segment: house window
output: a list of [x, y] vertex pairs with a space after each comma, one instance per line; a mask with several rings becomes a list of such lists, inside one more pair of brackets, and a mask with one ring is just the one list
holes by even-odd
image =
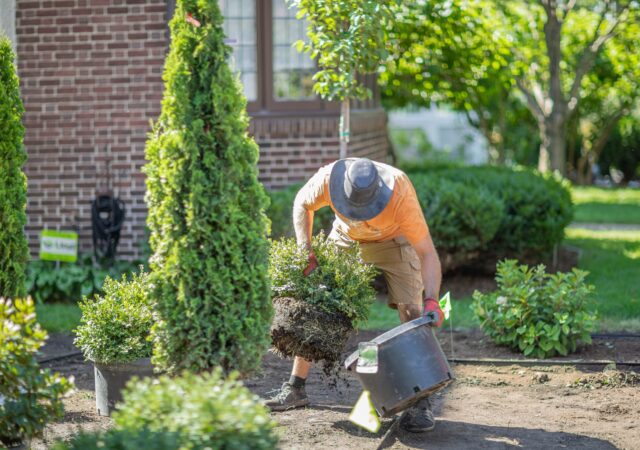
[[[218, 0], [224, 20], [223, 27], [232, 51], [231, 65], [239, 74], [248, 103], [247, 110], [254, 114], [289, 114], [301, 111], [319, 111], [336, 112], [340, 108], [336, 102], [324, 102], [312, 92], [313, 82], [312, 78], [317, 69], [315, 62], [306, 54], [301, 54], [291, 45], [298, 40], [306, 37], [306, 22], [295, 18], [296, 10], [288, 8], [286, 0]], [[176, 0], [167, 0], [167, 16], [173, 17]]]
[[233, 54], [231, 64], [233, 69], [239, 72], [245, 95], [249, 102], [258, 101], [258, 68], [256, 31], [257, 27], [256, 18], [256, 5], [255, 0], [219, 0], [220, 9], [225, 19], [223, 25], [224, 31], [233, 50]]
[[316, 70], [316, 65], [309, 55], [300, 53], [291, 45], [296, 41], [305, 39], [307, 23], [302, 20], [296, 19], [296, 8], [289, 9], [283, 0], [273, 0], [272, 17], [273, 61], [273, 98], [278, 101], [287, 100], [310, 100], [315, 98], [312, 89], [314, 83], [312, 78]]

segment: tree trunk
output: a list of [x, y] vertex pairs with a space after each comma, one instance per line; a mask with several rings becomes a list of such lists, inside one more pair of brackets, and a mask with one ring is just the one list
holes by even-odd
[[340, 159], [346, 158], [348, 153], [348, 146], [350, 134], [350, 102], [349, 98], [345, 98], [342, 102], [341, 106], [340, 129], [339, 131], [340, 135], [340, 153], [339, 155]]
[[565, 175], [566, 160], [566, 136], [562, 121], [558, 118], [551, 117], [546, 120], [540, 130], [542, 143], [541, 141], [539, 160], [538, 163], [538, 168], [541, 172], [552, 171], [558, 171], [560, 174]]

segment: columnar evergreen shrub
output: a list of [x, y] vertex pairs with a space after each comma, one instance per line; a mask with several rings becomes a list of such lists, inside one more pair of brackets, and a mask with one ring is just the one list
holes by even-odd
[[148, 223], [153, 254], [150, 260], [152, 292], [159, 320], [154, 329], [154, 363], [170, 373], [185, 369], [200, 371], [216, 366], [248, 372], [259, 365], [261, 356], [268, 346], [268, 331], [272, 310], [267, 272], [268, 250], [268, 221], [264, 213], [268, 199], [257, 177], [258, 147], [247, 133], [246, 102], [238, 79], [226, 64], [231, 49], [223, 43], [222, 17], [216, 0], [179, 0], [171, 24], [171, 45], [164, 71], [165, 89], [161, 114], [147, 142], [146, 157]]
[[268, 450], [276, 448], [277, 438], [274, 432], [275, 424], [259, 398], [242, 385], [235, 372], [226, 379], [219, 368], [212, 372], [198, 375], [187, 372], [178, 377], [172, 378], [163, 376], [155, 380], [147, 379], [129, 384], [123, 394], [124, 401], [113, 415], [116, 429], [133, 432], [145, 429], [155, 433], [172, 433], [179, 436], [180, 449], [243, 449]]
[[26, 193], [27, 183], [22, 168], [27, 158], [23, 145], [24, 129], [21, 120], [24, 110], [20, 97], [19, 83], [14, 62], [14, 54], [9, 39], [0, 35], [0, 296], [11, 297], [20, 297], [25, 295], [25, 272], [28, 259], [28, 246], [23, 230], [26, 223]]

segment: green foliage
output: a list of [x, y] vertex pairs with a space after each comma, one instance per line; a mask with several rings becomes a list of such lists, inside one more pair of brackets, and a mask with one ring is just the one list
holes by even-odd
[[136, 262], [122, 261], [117, 261], [110, 267], [102, 267], [94, 264], [91, 255], [87, 254], [79, 258], [77, 263], [68, 263], [62, 262], [58, 264], [52, 261], [36, 260], [29, 263], [27, 270], [27, 291], [38, 303], [49, 302], [75, 302], [84, 296], [99, 295], [103, 293], [103, 283], [107, 277], [118, 278], [122, 275], [136, 273], [137, 267]]
[[182, 447], [180, 436], [175, 433], [157, 431], [153, 432], [146, 429], [134, 430], [126, 430], [110, 429], [105, 432], [87, 433], [81, 433], [73, 437], [70, 443], [66, 443], [59, 441], [52, 448], [52, 450], [138, 450], [142, 449], [165, 450], [181, 450], [185, 448], [196, 450], [205, 450], [205, 447]]
[[314, 91], [323, 98], [330, 100], [341, 100], [349, 98], [367, 98], [372, 94], [361, 82], [360, 75], [376, 72], [380, 64], [389, 54], [387, 47], [388, 33], [393, 17], [391, 7], [396, 0], [287, 0], [290, 5], [298, 9], [297, 18], [306, 18], [309, 24], [307, 30], [308, 42], [300, 41], [295, 43], [298, 51], [309, 53], [312, 59], [317, 60], [320, 69], [314, 76]]
[[308, 251], [296, 244], [295, 239], [283, 239], [271, 242], [270, 263], [270, 274], [272, 282], [273, 297], [291, 297], [308, 302], [328, 312], [341, 312], [351, 319], [354, 324], [365, 322], [368, 316], [369, 306], [375, 299], [375, 292], [370, 284], [375, 276], [375, 267], [363, 262], [357, 245], [347, 249], [340, 248], [321, 234], [313, 238], [312, 245], [320, 266], [306, 277], [302, 274], [308, 262]]
[[537, 258], [549, 252], [562, 240], [565, 227], [570, 223], [573, 216], [573, 209], [570, 192], [570, 187], [567, 182], [553, 176], [545, 176], [533, 171], [520, 169], [515, 170], [502, 167], [476, 166], [467, 168], [451, 169], [442, 172], [442, 176], [452, 180], [457, 180], [475, 189], [486, 189], [503, 202], [504, 208], [500, 225], [493, 240], [489, 244], [487, 249], [494, 253], [499, 260], [508, 257], [522, 258], [527, 257]]
[[19, 83], [14, 62], [14, 54], [9, 39], [0, 34], [0, 296], [9, 297], [20, 297], [25, 295], [25, 271], [28, 258], [28, 245], [23, 231], [26, 224], [26, 202], [27, 180], [22, 168], [27, 158], [23, 145], [24, 129], [21, 120], [24, 110], [20, 96]]
[[148, 274], [141, 272], [128, 280], [125, 274], [120, 282], [107, 277], [103, 286], [104, 296], [92, 298], [85, 297], [79, 305], [82, 311], [81, 324], [75, 331], [76, 335], [75, 343], [82, 351], [86, 359], [103, 364], [124, 363], [151, 356], [152, 347], [149, 335], [153, 322], [152, 309], [148, 296]]
[[[267, 214], [271, 222], [271, 236], [274, 238], [287, 237], [293, 237], [295, 234], [293, 227], [292, 213], [294, 199], [302, 184], [295, 184], [281, 190], [269, 192], [271, 202], [267, 210]], [[314, 218], [314, 234], [322, 230], [326, 233], [330, 232], [335, 215], [330, 208], [322, 208], [315, 213]]]
[[237, 373], [232, 373], [228, 379], [224, 379], [221, 370], [217, 369], [210, 373], [204, 373], [200, 376], [185, 372], [182, 376], [174, 378], [163, 376], [155, 380], [147, 379], [129, 384], [123, 395], [124, 401], [113, 415], [116, 429], [130, 431], [145, 429], [155, 432], [163, 432], [174, 433], [180, 436], [180, 449], [272, 449], [276, 447], [277, 439], [274, 433], [275, 424], [257, 396], [253, 394], [238, 381]]
[[406, 169], [412, 181], [428, 222], [435, 243], [446, 270], [478, 263], [484, 267], [505, 258], [515, 258], [536, 261], [545, 256], [562, 240], [565, 227], [570, 223], [573, 213], [569, 187], [567, 183], [550, 176], [543, 176], [534, 171], [486, 166], [467, 167], [447, 165], [428, 165], [423, 169], [414, 164]]
[[[154, 363], [171, 374], [186, 369], [197, 371], [208, 370], [216, 366], [248, 372], [257, 368], [269, 344], [268, 331], [272, 311], [267, 270], [268, 254], [268, 221], [264, 213], [268, 199], [257, 177], [258, 148], [247, 132], [248, 122], [246, 103], [240, 83], [227, 64], [230, 48], [225, 45], [221, 14], [216, 0], [179, 0], [171, 24], [171, 44], [164, 71], [165, 88], [161, 116], [155, 124], [146, 146], [147, 201], [149, 212], [147, 222], [150, 230], [152, 298], [156, 306], [158, 320], [154, 327]], [[201, 23], [199, 27], [184, 20], [188, 13]]]
[[519, 264], [514, 260], [506, 260], [498, 263], [496, 280], [498, 284], [498, 290], [489, 294], [482, 294], [476, 290], [473, 295], [475, 312], [481, 323], [481, 327], [497, 344], [506, 345], [522, 352], [526, 356], [545, 358], [559, 354], [564, 356], [575, 351], [579, 341], [587, 344], [591, 342], [590, 331], [594, 328], [595, 313], [589, 309], [587, 300], [594, 288], [584, 282], [588, 272], [575, 269], [570, 273], [546, 274], [544, 266], [540, 265], [534, 268]]
[[640, 117], [634, 116], [620, 122], [605, 145], [600, 156], [599, 161], [600, 167], [603, 174], [608, 174], [611, 168], [615, 168], [623, 173], [625, 182], [627, 182], [640, 177]]
[[27, 438], [40, 435], [48, 421], [62, 418], [63, 414], [62, 398], [71, 388], [71, 383], [56, 373], [41, 369], [35, 357], [47, 336], [36, 321], [35, 308], [31, 298], [11, 300], [0, 298], [0, 381], [0, 439], [7, 444]]
[[428, 222], [435, 245], [440, 255], [446, 270], [453, 269], [477, 258], [480, 252], [488, 249], [488, 244], [495, 239], [503, 217], [504, 202], [488, 189], [483, 187], [472, 187], [451, 178], [441, 178], [428, 175], [417, 174], [410, 176]]

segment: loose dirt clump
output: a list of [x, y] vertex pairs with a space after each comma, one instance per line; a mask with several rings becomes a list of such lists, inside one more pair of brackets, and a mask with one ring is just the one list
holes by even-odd
[[630, 372], [626, 372], [615, 370], [608, 370], [597, 374], [591, 375], [577, 379], [572, 385], [574, 387], [578, 387], [591, 389], [610, 388], [635, 387], [640, 387], [640, 375], [632, 371]]
[[271, 328], [271, 335], [273, 346], [273, 352], [282, 357], [291, 358], [298, 355], [311, 362], [322, 362], [328, 376], [340, 362], [342, 352], [348, 339], [354, 330], [349, 318], [343, 314], [335, 312], [331, 313], [315, 308], [307, 303], [293, 298], [283, 297], [273, 298], [275, 313]]

